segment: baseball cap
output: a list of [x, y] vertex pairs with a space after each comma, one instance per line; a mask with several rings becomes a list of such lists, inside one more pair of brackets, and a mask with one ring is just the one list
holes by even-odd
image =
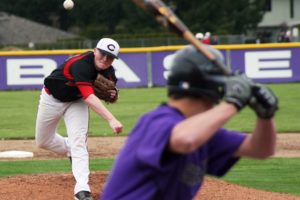
[[198, 33], [194, 36], [199, 40], [202, 40], [204, 37], [203, 33]]
[[103, 53], [113, 57], [114, 58], [118, 59], [118, 56], [120, 47], [118, 43], [114, 40], [109, 38], [103, 38], [97, 43], [96, 48]]

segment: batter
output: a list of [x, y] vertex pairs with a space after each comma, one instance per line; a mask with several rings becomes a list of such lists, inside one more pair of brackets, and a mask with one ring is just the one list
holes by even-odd
[[[219, 177], [227, 173], [237, 161], [243, 156], [262, 159], [273, 155], [275, 149], [276, 133], [273, 117], [277, 109], [277, 97], [266, 87], [261, 85], [257, 86], [245, 76], [239, 74], [227, 75], [192, 46], [188, 46], [176, 52], [171, 66], [167, 83], [168, 98], [167, 103], [159, 106], [141, 117], [127, 139], [126, 143], [118, 156], [112, 171], [101, 195], [101, 200], [189, 200], [193, 199], [203, 183], [206, 174]], [[252, 98], [257, 99], [250, 104], [257, 117], [256, 123], [251, 134], [244, 134], [238, 131], [228, 130], [221, 128], [242, 109], [249, 105]], [[219, 51], [209, 46], [204, 46], [215, 55], [219, 62], [223, 62], [222, 55]]]

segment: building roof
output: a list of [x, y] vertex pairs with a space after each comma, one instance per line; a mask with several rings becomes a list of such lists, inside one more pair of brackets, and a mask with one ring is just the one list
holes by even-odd
[[278, 23], [276, 22], [266, 24], [268, 23], [266, 23], [262, 24], [264, 23], [261, 23], [257, 26], [259, 27], [263, 27], [267, 28], [274, 27], [280, 27], [284, 25], [288, 27], [293, 27], [300, 26], [300, 20], [296, 21], [297, 20], [293, 21], [290, 21]]
[[73, 39], [78, 37], [77, 35], [66, 32], [55, 28], [38, 23], [27, 19], [3, 12], [0, 12], [0, 45], [15, 45], [19, 44], [40, 43], [52, 43], [62, 39]]

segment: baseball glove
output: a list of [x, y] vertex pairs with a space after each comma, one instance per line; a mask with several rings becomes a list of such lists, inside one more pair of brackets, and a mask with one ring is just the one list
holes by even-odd
[[100, 99], [105, 101], [107, 103], [115, 103], [118, 99], [118, 91], [116, 87], [114, 82], [104, 77], [103, 75], [99, 74], [98, 75], [93, 85], [94, 90], [94, 94]]

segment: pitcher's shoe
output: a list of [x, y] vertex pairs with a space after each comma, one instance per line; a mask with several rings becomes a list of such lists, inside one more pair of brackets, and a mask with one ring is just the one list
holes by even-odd
[[92, 192], [86, 191], [82, 191], [78, 192], [76, 195], [75, 193], [74, 200], [93, 200], [91, 193]]

